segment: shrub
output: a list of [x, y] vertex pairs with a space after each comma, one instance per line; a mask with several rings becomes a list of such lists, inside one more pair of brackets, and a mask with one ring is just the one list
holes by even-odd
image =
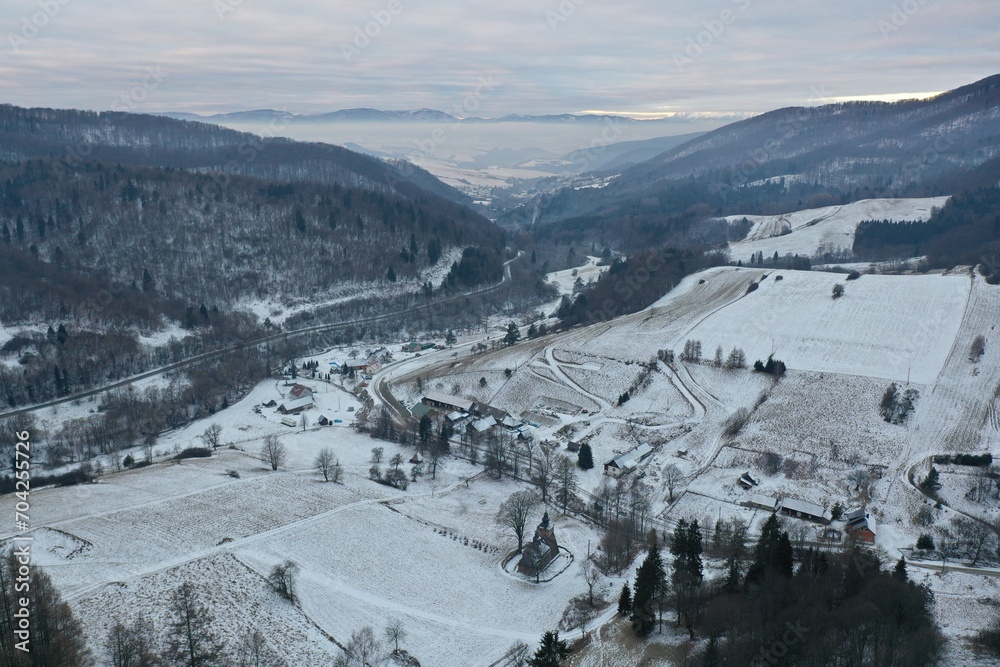
[[975, 362], [984, 355], [986, 340], [984, 336], [978, 335], [974, 340], [970, 348], [969, 359], [971, 362]]
[[917, 550], [932, 551], [935, 549], [935, 544], [932, 536], [926, 533], [919, 535], [916, 545]]
[[766, 363], [757, 360], [754, 364], [754, 371], [772, 374], [778, 377], [782, 376], [786, 371], [786, 365], [782, 361], [774, 359], [772, 354], [768, 358]]
[[190, 447], [183, 450], [174, 456], [174, 460], [180, 460], [190, 458], [207, 458], [212, 456], [212, 450], [204, 447]]
[[832, 291], [832, 298], [837, 299], [843, 296], [845, 291], [844, 286], [838, 283], [833, 286]]
[[861, 275], [857, 270], [853, 270], [847, 275], [846, 280], [855, 280], [861, 277]]
[[753, 282], [748, 285], [745, 294], [749, 294], [755, 291], [759, 288], [759, 284], [755, 282]]
[[781, 470], [783, 463], [783, 457], [773, 452], [766, 452], [760, 456], [761, 458], [759, 463], [761, 468], [767, 475], [771, 476], [775, 475]]
[[750, 412], [745, 408], [739, 408], [727, 418], [723, 426], [723, 432], [725, 436], [730, 437], [736, 436], [748, 422], [750, 417]]

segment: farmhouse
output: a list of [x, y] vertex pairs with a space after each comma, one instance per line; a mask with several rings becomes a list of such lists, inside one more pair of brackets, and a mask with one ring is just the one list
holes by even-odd
[[651, 455], [653, 451], [652, 447], [647, 443], [643, 443], [638, 446], [628, 451], [609, 461], [604, 464], [604, 474], [614, 477], [619, 477], [632, 471], [637, 468], [640, 463]]
[[778, 510], [780, 506], [780, 501], [776, 498], [759, 494], [754, 494], [747, 505], [754, 508], [761, 509], [771, 512], [774, 512]]
[[845, 516], [847, 523], [845, 527], [845, 531], [857, 540], [863, 542], [874, 545], [876, 537], [876, 525], [874, 520], [865, 508], [860, 508], [847, 513]]
[[312, 397], [313, 391], [309, 388], [304, 385], [300, 384], [296, 384], [290, 389], [289, 394], [290, 398], [295, 399], [299, 399], [305, 396]]
[[297, 399], [287, 400], [278, 405], [278, 412], [284, 414], [297, 414], [313, 406], [313, 400], [311, 395]]
[[422, 402], [431, 407], [447, 411], [459, 411], [465, 413], [470, 412], [474, 404], [471, 400], [465, 399], [434, 391], [428, 391], [423, 397]]
[[781, 512], [788, 516], [799, 518], [823, 524], [829, 524], [832, 518], [831, 513], [818, 504], [792, 498], [783, 498], [781, 501]]
[[492, 416], [488, 416], [481, 419], [473, 421], [469, 424], [469, 428], [480, 434], [485, 433], [497, 425], [496, 421]]
[[522, 556], [516, 569], [523, 574], [537, 577], [558, 555], [559, 547], [554, 534], [554, 529], [551, 525], [549, 515], [545, 512], [542, 521], [537, 527], [532, 540], [522, 551]]

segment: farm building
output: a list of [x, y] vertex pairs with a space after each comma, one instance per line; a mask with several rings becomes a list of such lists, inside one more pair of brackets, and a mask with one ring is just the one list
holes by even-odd
[[604, 474], [614, 477], [619, 477], [632, 471], [637, 468], [640, 463], [651, 455], [653, 451], [652, 447], [647, 443], [643, 443], [638, 446], [620, 455], [604, 464]]
[[832, 518], [831, 513], [818, 504], [792, 498], [783, 498], [781, 501], [781, 512], [789, 517], [799, 518], [824, 524], [829, 524]]
[[518, 572], [530, 576], [538, 576], [558, 555], [559, 547], [554, 534], [554, 529], [551, 525], [547, 511], [543, 517], [542, 521], [537, 527], [532, 540], [522, 551], [522, 555], [517, 567]]
[[299, 399], [305, 397], [305, 396], [312, 397], [313, 393], [312, 389], [301, 384], [296, 384], [290, 389], [289, 394], [290, 398], [295, 399]]
[[413, 417], [417, 419], [420, 419], [427, 416], [433, 419], [438, 417], [439, 414], [437, 410], [426, 404], [422, 403], [417, 403], [412, 407], [410, 411]]
[[317, 424], [321, 426], [327, 426], [332, 424], [331, 420], [327, 417], [325, 415], [321, 415], [317, 420]]
[[876, 525], [874, 520], [865, 508], [860, 508], [847, 513], [845, 516], [847, 523], [845, 527], [845, 531], [857, 540], [863, 542], [874, 545], [876, 537]]
[[297, 414], [313, 406], [313, 400], [311, 395], [297, 399], [287, 400], [278, 405], [278, 412], [284, 414]]
[[776, 498], [759, 494], [754, 494], [747, 505], [754, 508], [761, 509], [771, 512], [779, 511], [780, 501]]
[[488, 416], [481, 419], [473, 421], [469, 424], [469, 428], [480, 434], [485, 433], [497, 425], [496, 421], [492, 416]]
[[436, 345], [433, 343], [426, 343], [410, 342], [409, 344], [403, 345], [401, 349], [403, 352], [407, 352], [411, 353], [418, 352], [428, 349], [433, 349]]
[[744, 489], [749, 490], [760, 484], [760, 480], [755, 477], [748, 471], [743, 474], [737, 481], [737, 484]]
[[428, 406], [448, 411], [459, 411], [465, 413], [470, 412], [474, 404], [473, 401], [434, 391], [428, 391], [423, 397], [422, 402]]

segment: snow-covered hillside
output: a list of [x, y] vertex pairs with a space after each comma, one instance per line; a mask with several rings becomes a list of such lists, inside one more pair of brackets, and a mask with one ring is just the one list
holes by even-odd
[[732, 258], [745, 262], [753, 255], [761, 251], [765, 257], [771, 257], [776, 251], [781, 256], [792, 254], [808, 256], [852, 248], [857, 225], [864, 220], [926, 221], [934, 208], [941, 208], [949, 197], [929, 198], [877, 199], [864, 200], [845, 205], [811, 209], [773, 216], [745, 215], [733, 215], [726, 218], [729, 222], [747, 219], [754, 224], [746, 239], [731, 244]]

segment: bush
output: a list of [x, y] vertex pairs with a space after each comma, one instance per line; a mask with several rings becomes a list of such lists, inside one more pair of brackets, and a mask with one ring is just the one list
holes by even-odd
[[776, 475], [781, 469], [783, 465], [783, 457], [773, 452], [765, 452], [761, 457], [759, 464], [761, 468], [767, 475], [772, 476]]
[[844, 286], [838, 283], [833, 286], [832, 291], [832, 298], [837, 299], [843, 296], [845, 291]]
[[772, 354], [770, 355], [765, 363], [758, 360], [754, 362], [754, 371], [766, 373], [775, 375], [777, 377], [784, 375], [786, 371], [786, 365], [782, 361], [774, 359]]
[[993, 456], [989, 453], [976, 455], [970, 454], [944, 455], [937, 455], [933, 457], [934, 463], [941, 464], [950, 464], [975, 467], [989, 467], [993, 461]]
[[846, 280], [855, 280], [861, 277], [861, 275], [857, 270], [853, 270], [847, 275]]
[[932, 536], [926, 533], [919, 535], [916, 545], [917, 550], [932, 551], [935, 549], [935, 544]]
[[984, 355], [986, 340], [984, 336], [978, 335], [974, 340], [970, 348], [969, 358], [970, 362], [975, 362]]
[[740, 408], [730, 415], [724, 423], [723, 428], [724, 435], [728, 437], [733, 437], [737, 435], [748, 422], [750, 417], [750, 412], [745, 408]]
[[207, 458], [212, 456], [212, 450], [204, 447], [190, 447], [183, 450], [174, 456], [174, 460], [180, 460], [190, 458]]
[[[32, 475], [32, 488], [39, 488], [52, 485], [60, 487], [72, 486], [92, 482], [96, 477], [89, 463], [84, 463], [75, 470], [55, 475]], [[17, 490], [14, 478], [9, 476], [0, 477], [0, 494], [9, 494]]]
[[745, 294], [749, 294], [755, 291], [759, 288], [759, 284], [757, 282], [753, 282], [748, 285]]

